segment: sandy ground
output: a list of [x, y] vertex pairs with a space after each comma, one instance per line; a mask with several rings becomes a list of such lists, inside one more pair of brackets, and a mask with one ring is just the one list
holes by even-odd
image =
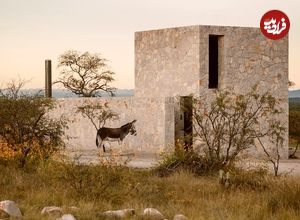
[[[127, 166], [137, 168], [149, 168], [153, 167], [158, 164], [159, 160], [159, 156], [152, 154], [121, 154], [123, 155], [117, 154], [112, 154], [108, 153], [104, 154], [102, 152], [100, 158], [98, 150], [79, 150], [77, 151], [66, 151], [66, 155], [72, 159], [77, 158], [80, 163], [89, 164], [95, 164], [99, 163], [99, 158], [103, 161], [111, 161], [114, 163], [127, 164]], [[295, 175], [300, 176], [300, 159], [290, 159], [286, 160], [281, 160], [279, 167], [279, 173], [282, 174]], [[268, 163], [264, 161], [258, 160], [255, 161], [251, 160], [246, 160], [242, 162], [241, 161], [240, 165], [248, 168], [253, 168], [261, 166], [266, 166], [270, 169], [271, 173], [273, 169], [271, 162]]]
[[110, 161], [113, 163], [117, 163], [122, 164], [126, 163], [127, 166], [137, 168], [149, 168], [153, 167], [158, 164], [159, 158], [154, 154], [139, 154], [125, 153], [121, 154], [111, 153], [104, 153], [100, 151], [100, 157], [99, 155], [99, 151], [97, 150], [69, 150], [64, 153], [73, 160], [77, 159], [80, 163], [89, 164], [97, 164], [101, 160], [105, 162]]
[[[280, 160], [279, 169], [279, 174], [292, 175], [300, 176], [300, 160], [298, 159], [289, 159], [285, 160]], [[270, 162], [268, 162], [260, 160], [245, 160], [247, 161], [239, 162], [238, 164], [243, 167], [253, 169], [251, 168], [262, 167], [266, 167], [271, 171], [269, 172], [274, 172], [273, 164]]]
[[289, 173], [293, 175], [299, 175], [300, 177], [300, 160], [298, 159], [291, 159], [287, 160], [282, 160], [279, 166], [279, 173], [286, 173], [290, 174]]

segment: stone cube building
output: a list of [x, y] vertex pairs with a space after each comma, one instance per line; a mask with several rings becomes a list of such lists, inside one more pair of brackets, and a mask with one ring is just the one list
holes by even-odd
[[[259, 28], [243, 27], [201, 26], [190, 26], [184, 27], [145, 31], [135, 33], [135, 96], [140, 97], [162, 97], [185, 96], [192, 94], [203, 94], [208, 93], [212, 89], [222, 89], [228, 87], [233, 87], [238, 91], [244, 91], [255, 84], [259, 83], [268, 90], [272, 90], [276, 96], [283, 98], [287, 100], [288, 96], [288, 36], [280, 40], [271, 40], [266, 38], [261, 32]], [[213, 62], [210, 67], [210, 60]], [[214, 66], [218, 66], [215, 71]]]
[[[238, 27], [206, 26], [199, 25], [195, 26], [182, 27], [138, 32], [135, 33], [135, 97], [168, 97], [196, 95], [204, 96], [208, 101], [212, 96], [212, 91], [217, 89], [232, 88], [238, 93], [242, 93], [248, 91], [253, 86], [258, 83], [261, 92], [270, 91], [274, 96], [283, 100], [282, 106], [286, 113], [282, 119], [282, 121], [287, 127], [288, 123], [288, 35], [280, 40], [271, 40], [266, 38], [261, 32], [259, 28], [245, 27]], [[183, 136], [184, 122], [179, 122], [183, 117], [179, 115], [175, 120], [175, 137]], [[285, 136], [285, 148], [282, 153], [284, 157], [287, 157], [288, 135], [288, 131]]]

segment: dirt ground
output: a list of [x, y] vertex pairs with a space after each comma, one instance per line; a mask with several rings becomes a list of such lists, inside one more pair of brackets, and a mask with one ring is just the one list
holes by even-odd
[[[90, 164], [88, 163], [94, 164], [99, 162], [99, 157], [103, 161], [111, 161], [116, 162], [120, 164], [126, 162], [127, 166], [137, 168], [149, 168], [153, 167], [158, 164], [159, 160], [158, 155], [150, 154], [135, 154], [137, 155], [129, 154], [115, 155], [107, 153], [108, 154], [99, 154], [99, 150], [88, 150], [82, 151], [69, 151], [65, 153], [72, 159], [77, 158], [80, 163]], [[279, 173], [282, 174], [295, 175], [300, 176], [300, 151], [298, 151], [296, 155], [299, 159], [286, 159], [280, 161], [279, 169]], [[273, 168], [271, 163], [260, 160], [245, 160], [239, 164], [247, 168], [251, 168], [261, 166], [267, 166], [272, 173]]]

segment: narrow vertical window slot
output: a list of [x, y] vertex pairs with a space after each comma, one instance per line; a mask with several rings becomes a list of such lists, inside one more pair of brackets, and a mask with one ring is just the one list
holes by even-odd
[[219, 46], [220, 38], [223, 36], [215, 35], [209, 35], [209, 88], [213, 89], [218, 88], [219, 79], [220, 63], [219, 65], [220, 59], [220, 44]]

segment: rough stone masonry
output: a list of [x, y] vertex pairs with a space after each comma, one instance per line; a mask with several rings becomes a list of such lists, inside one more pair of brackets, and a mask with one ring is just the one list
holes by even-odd
[[[283, 123], [288, 127], [288, 35], [280, 40], [271, 40], [266, 38], [261, 32], [259, 28], [246, 27], [208, 26], [197, 25], [192, 26], [145, 31], [135, 33], [135, 97], [164, 97], [187, 96], [192, 94], [202, 96], [209, 102], [213, 95], [215, 89], [233, 88], [236, 93], [243, 93], [248, 91], [253, 86], [258, 83], [261, 92], [269, 91], [277, 98], [282, 99], [282, 107], [285, 113], [281, 119]], [[209, 47], [217, 47], [217, 56], [216, 60], [217, 70], [217, 82], [211, 82], [209, 78], [210, 60], [210, 53], [216, 53]], [[287, 158], [288, 154], [288, 131], [285, 135], [284, 148], [281, 153], [283, 158]], [[216, 46], [210, 43], [211, 39], [216, 39]], [[215, 84], [210, 87], [210, 83]], [[179, 123], [177, 119], [174, 123]]]

